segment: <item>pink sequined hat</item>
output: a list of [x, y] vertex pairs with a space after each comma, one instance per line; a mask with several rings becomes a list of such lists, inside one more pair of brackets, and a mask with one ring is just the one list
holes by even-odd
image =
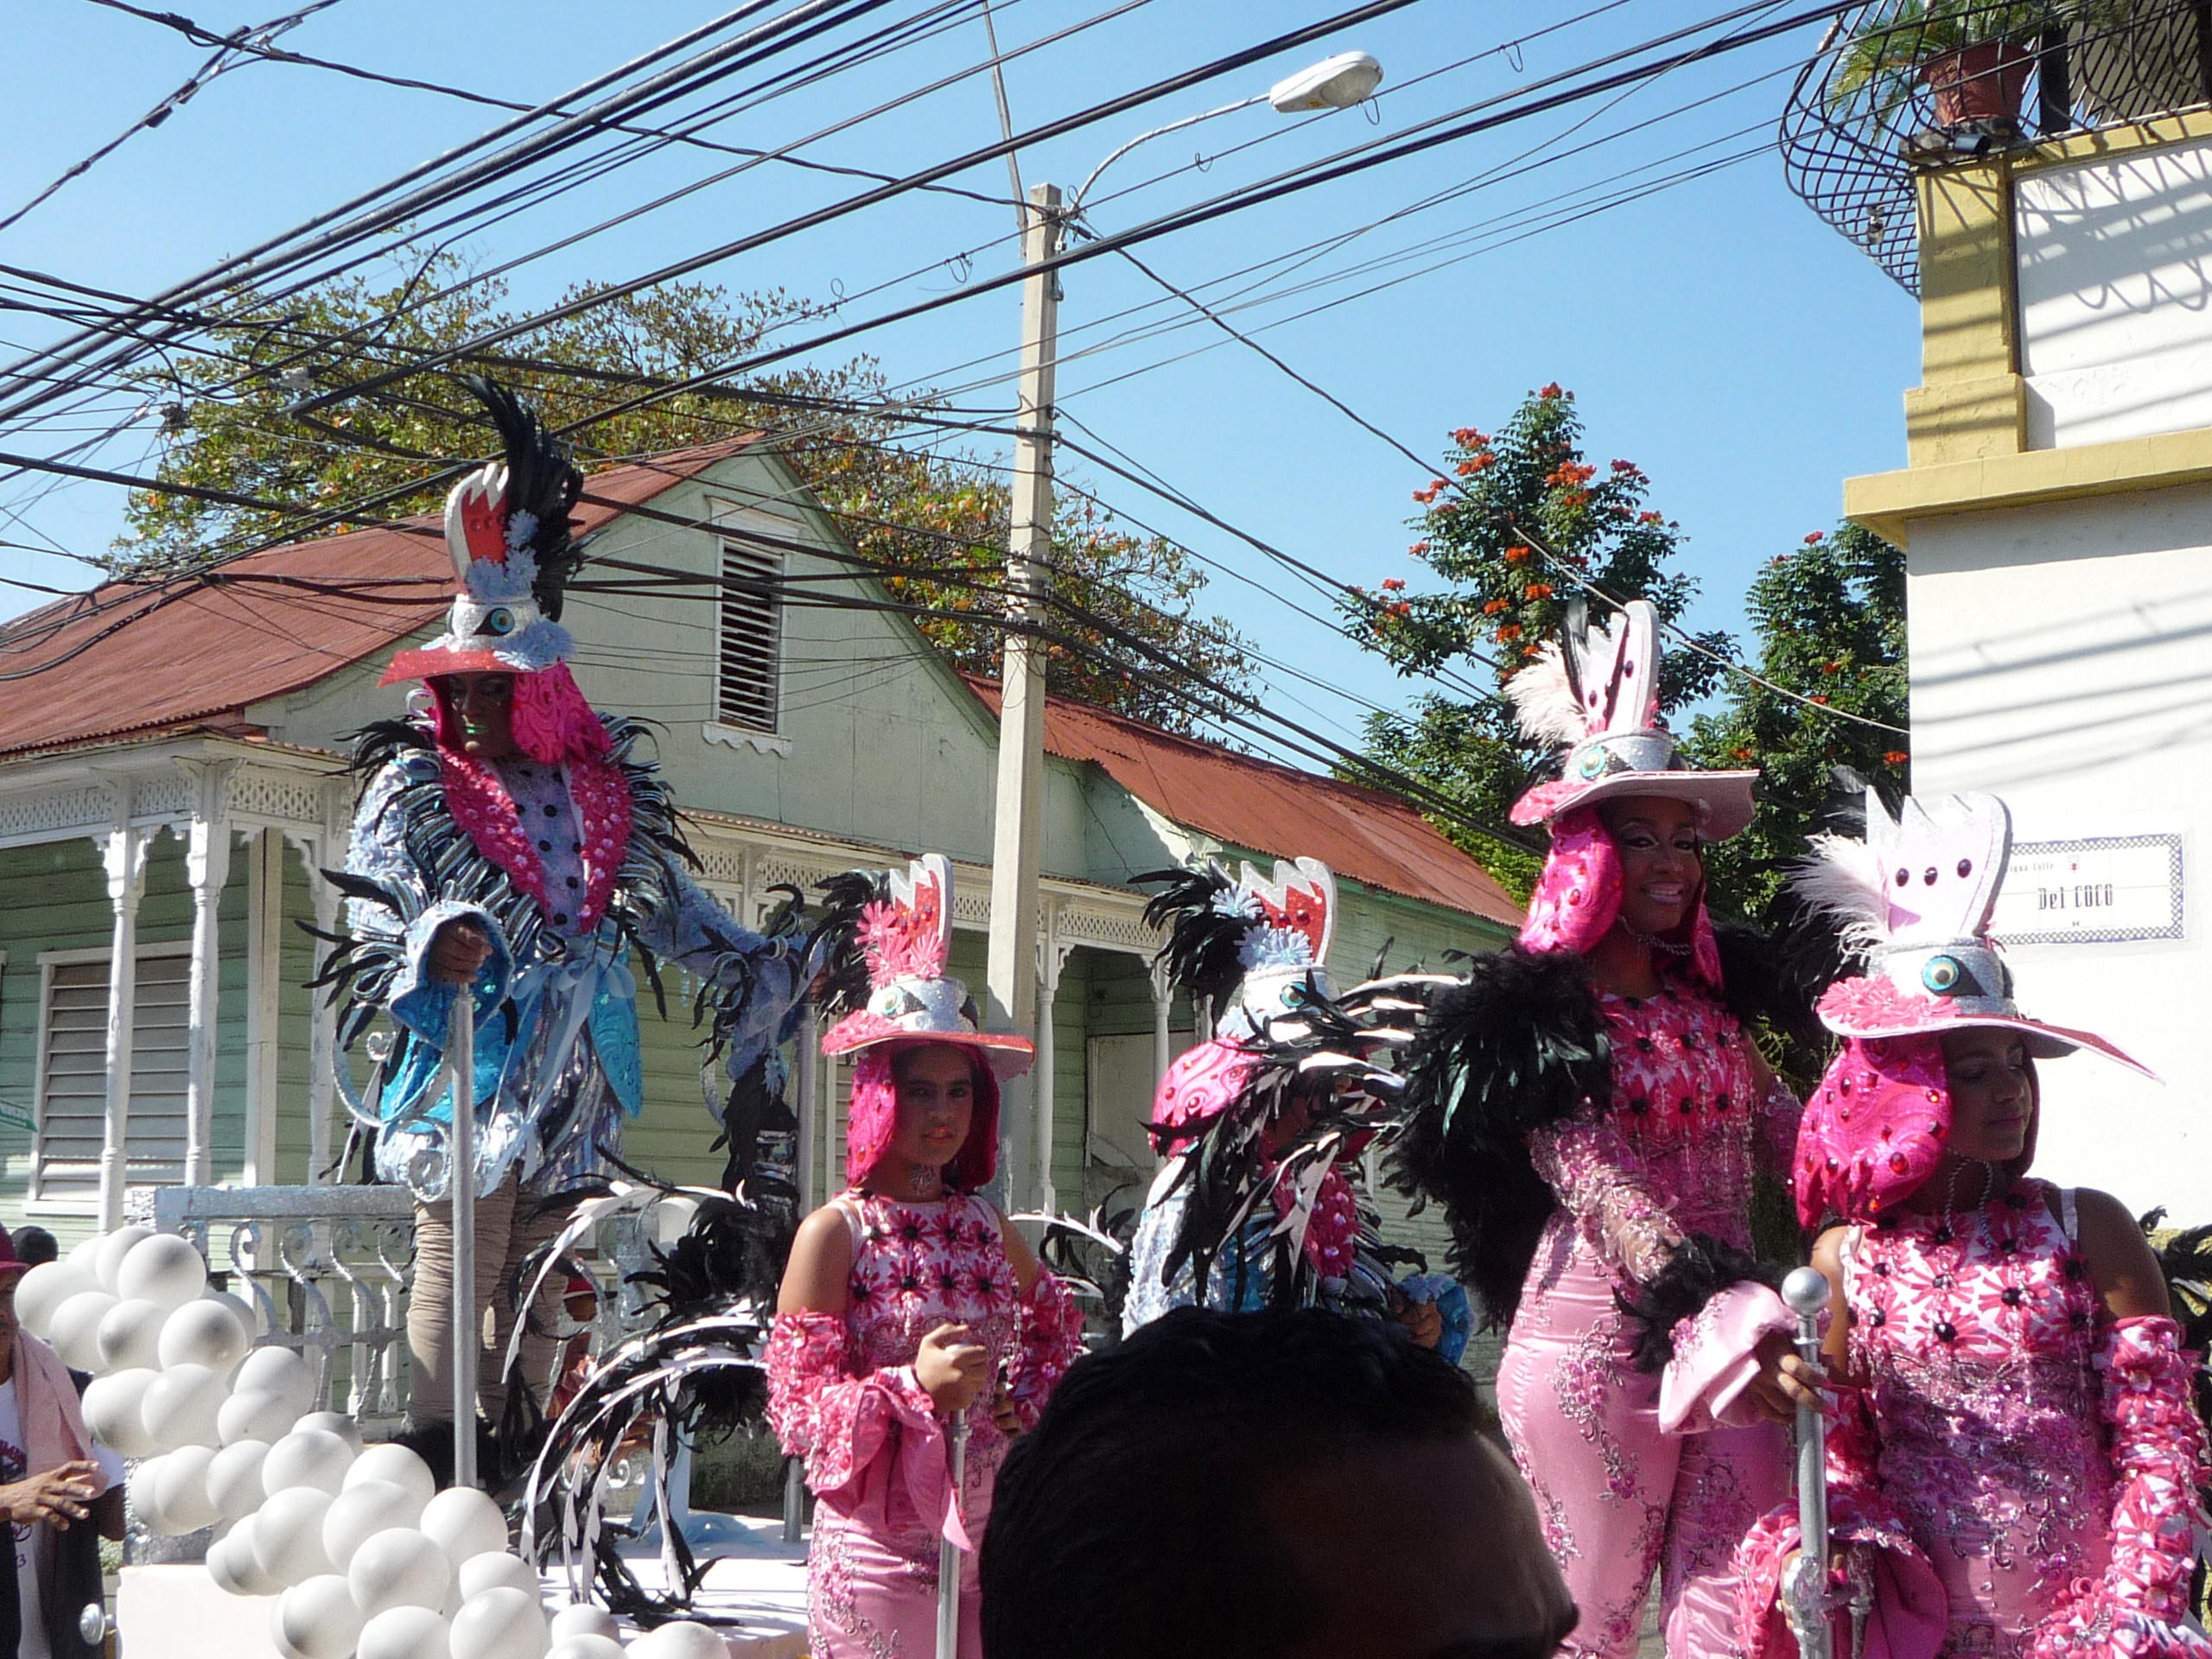
[[2012, 977], [1987, 931], [2010, 852], [2009, 814], [2001, 800], [1985, 793], [1908, 799], [1893, 819], [1871, 788], [1866, 794], [1867, 839], [1820, 836], [1792, 877], [1793, 890], [1840, 925], [1846, 949], [1864, 957], [1872, 971], [1834, 984], [1819, 1003], [1823, 1024], [1847, 1039], [1804, 1108], [1792, 1173], [1800, 1220], [1810, 1227], [1828, 1215], [1872, 1221], [1909, 1197], [1936, 1169], [1951, 1127], [1950, 1090], [1941, 1037], [1945, 1031], [1986, 1026], [2019, 1032], [2031, 1054], [2050, 1059], [2086, 1048], [2151, 1076], [2139, 1063], [2097, 1034], [2046, 1024], [2022, 1015], [2013, 1000]]
[[1699, 834], [1710, 842], [1727, 839], [1749, 826], [1755, 810], [1756, 771], [1697, 771], [1684, 767], [1673, 737], [1658, 723], [1658, 615], [1649, 601], [1630, 601], [1611, 626], [1589, 625], [1583, 600], [1570, 600], [1560, 636], [1510, 680], [1507, 689], [1523, 728], [1532, 738], [1556, 742], [1566, 749], [1560, 777], [1528, 790], [1509, 815], [1516, 825], [1548, 821], [1566, 811], [1624, 796], [1657, 796], [1687, 802], [1697, 813]]
[[2149, 1076], [2149, 1070], [2101, 1035], [2038, 1021], [2022, 1014], [2013, 999], [2012, 976], [1988, 930], [2010, 855], [2010, 812], [1999, 798], [1983, 792], [1906, 798], [1894, 819], [1871, 787], [1866, 795], [1866, 838], [1818, 836], [1791, 879], [1795, 892], [1840, 924], [1846, 948], [1865, 960], [1870, 971], [1830, 986], [1818, 1007], [1824, 1025], [1847, 1038], [1889, 1038], [1980, 1026], [2018, 1030], [2035, 1058], [2054, 1058], [2086, 1048]]
[[974, 1000], [963, 982], [946, 972], [952, 919], [953, 883], [950, 861], [942, 855], [931, 853], [912, 861], [906, 873], [886, 872], [875, 895], [860, 908], [855, 941], [865, 960], [868, 988], [865, 1002], [837, 1021], [822, 1039], [823, 1052], [833, 1056], [855, 1053], [880, 1046], [913, 1040], [951, 1044], [982, 1051], [995, 1078], [1020, 1076], [1029, 1069], [1035, 1050], [1030, 1039], [1015, 1033], [982, 1032]]

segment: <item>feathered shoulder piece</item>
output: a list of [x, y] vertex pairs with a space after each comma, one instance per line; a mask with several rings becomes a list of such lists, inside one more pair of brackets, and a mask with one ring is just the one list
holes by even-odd
[[1138, 884], [1160, 887], [1143, 912], [1147, 925], [1166, 930], [1168, 938], [1155, 958], [1166, 965], [1172, 983], [1225, 1013], [1240, 982], [1249, 977], [1300, 976], [1324, 965], [1332, 935], [1336, 905], [1333, 876], [1325, 863], [1303, 855], [1293, 861], [1276, 860], [1268, 874], [1244, 861], [1233, 880], [1226, 867], [1211, 858], [1192, 868], [1154, 871], [1133, 878]]
[[1530, 1131], [1559, 1123], [1586, 1109], [1603, 1112], [1611, 1101], [1610, 1044], [1586, 963], [1570, 953], [1527, 951], [1516, 948], [1473, 958], [1465, 976], [1432, 983], [1415, 1037], [1404, 1058], [1403, 1128], [1389, 1155], [1390, 1183], [1414, 1200], [1414, 1213], [1433, 1201], [1443, 1206], [1452, 1241], [1450, 1258], [1455, 1275], [1477, 1291], [1491, 1325], [1509, 1323], [1554, 1197], [1530, 1162], [1526, 1137]]

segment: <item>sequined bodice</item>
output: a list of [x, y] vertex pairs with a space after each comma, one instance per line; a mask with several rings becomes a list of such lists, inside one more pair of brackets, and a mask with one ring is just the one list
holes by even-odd
[[1726, 1009], [1703, 996], [1668, 989], [1648, 1000], [1602, 995], [1599, 1001], [1612, 1044], [1612, 1108], [1611, 1116], [1646, 1189], [1681, 1230], [1708, 1232], [1745, 1244], [1760, 1115], [1766, 1104], [1758, 1098], [1749, 1042]]
[[[2102, 1440], [2097, 1381], [2091, 1363], [2100, 1306], [2088, 1269], [2053, 1206], [2068, 1207], [2046, 1185], [2028, 1180], [2003, 1199], [1954, 1220], [1907, 1211], [1877, 1229], [1855, 1229], [1845, 1253], [1851, 1368], [1870, 1390], [1878, 1437], [1880, 1484], [1950, 1587], [1957, 1638], [1947, 1652], [2009, 1652], [2003, 1637], [2030, 1626], [2067, 1580], [2101, 1573], [2109, 1554], [2105, 1527], [2113, 1477]], [[1968, 1606], [1982, 1615], [1984, 1641], [1959, 1622]]]
[[[853, 1369], [861, 1371], [901, 1367], [915, 1361], [923, 1337], [944, 1323], [962, 1323], [988, 1351], [993, 1374], [1015, 1352], [1018, 1289], [994, 1210], [971, 1195], [954, 1193], [938, 1202], [905, 1204], [872, 1194], [847, 1192], [838, 1201], [861, 1217], [861, 1236], [849, 1281], [848, 1322], [854, 1346]], [[969, 1412], [975, 1452], [1001, 1440], [990, 1421], [991, 1391], [987, 1388]]]

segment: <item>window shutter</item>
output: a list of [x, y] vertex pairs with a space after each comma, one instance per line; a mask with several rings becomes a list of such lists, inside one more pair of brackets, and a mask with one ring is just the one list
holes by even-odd
[[[45, 1033], [43, 1089], [39, 1114], [38, 1193], [42, 1198], [89, 1197], [97, 1192], [105, 1116], [105, 1034], [110, 964], [96, 960], [54, 965]], [[189, 956], [141, 956], [137, 965], [131, 1096], [126, 1136], [127, 1181], [135, 1184], [175, 1184], [183, 1180], [188, 1101]]]
[[775, 549], [727, 539], [721, 546], [721, 582], [719, 613], [716, 716], [721, 724], [771, 734], [778, 733], [779, 709], [780, 602], [774, 587], [782, 575], [783, 558]]

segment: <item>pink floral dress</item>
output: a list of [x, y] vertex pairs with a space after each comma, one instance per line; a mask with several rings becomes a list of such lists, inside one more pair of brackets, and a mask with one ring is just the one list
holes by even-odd
[[834, 1200], [855, 1235], [846, 1313], [779, 1313], [768, 1347], [769, 1416], [786, 1453], [804, 1458], [807, 1483], [817, 1498], [810, 1559], [810, 1651], [816, 1659], [926, 1659], [934, 1650], [941, 1537], [963, 1546], [961, 1655], [980, 1656], [974, 1542], [980, 1540], [1008, 1441], [993, 1419], [989, 1388], [969, 1407], [963, 1481], [957, 1497], [950, 1491], [950, 1436], [912, 1369], [923, 1337], [943, 1323], [963, 1323], [988, 1351], [993, 1375], [1004, 1382], [1025, 1428], [1081, 1349], [1082, 1318], [1063, 1285], [1041, 1268], [1026, 1295], [1017, 1287], [996, 1210], [969, 1193], [912, 1205], [855, 1192]]
[[1582, 1616], [1563, 1653], [1625, 1659], [1634, 1654], [1653, 1573], [1660, 1572], [1668, 1654], [1712, 1659], [1735, 1652], [1734, 1550], [1748, 1529], [1781, 1495], [1787, 1478], [1788, 1446], [1781, 1425], [1763, 1421], [1694, 1433], [1665, 1433], [1659, 1422], [1659, 1381], [1630, 1369], [1631, 1337], [1616, 1297], [1659, 1272], [1676, 1240], [1694, 1230], [1747, 1248], [1753, 1170], [1787, 1171], [1798, 1114], [1797, 1102], [1781, 1084], [1761, 1096], [1748, 1039], [1725, 1007], [1679, 983], [1650, 1000], [1600, 995], [1612, 1046], [1612, 1108], [1531, 1135], [1531, 1160], [1559, 1200], [1529, 1271], [1497, 1376], [1499, 1413], [1517, 1463], [1534, 1491], [1546, 1537]]
[[[2171, 1319], [2111, 1318], [2075, 1246], [2075, 1195], [2030, 1179], [1981, 1210], [1954, 1217], [1904, 1211], [1878, 1227], [1853, 1226], [1840, 1248], [1853, 1378], [1829, 1437], [1832, 1529], [1859, 1545], [1853, 1567], [1876, 1593], [1873, 1652], [1906, 1659], [1917, 1653], [2026, 1659], [2212, 1652], [2198, 1636], [2183, 1631], [2203, 1435], [2187, 1398], [2187, 1363]], [[1793, 1516], [1777, 1512], [1745, 1547], [1745, 1612], [1761, 1659], [1795, 1648], [1770, 1609], [1783, 1558], [1797, 1543]]]

